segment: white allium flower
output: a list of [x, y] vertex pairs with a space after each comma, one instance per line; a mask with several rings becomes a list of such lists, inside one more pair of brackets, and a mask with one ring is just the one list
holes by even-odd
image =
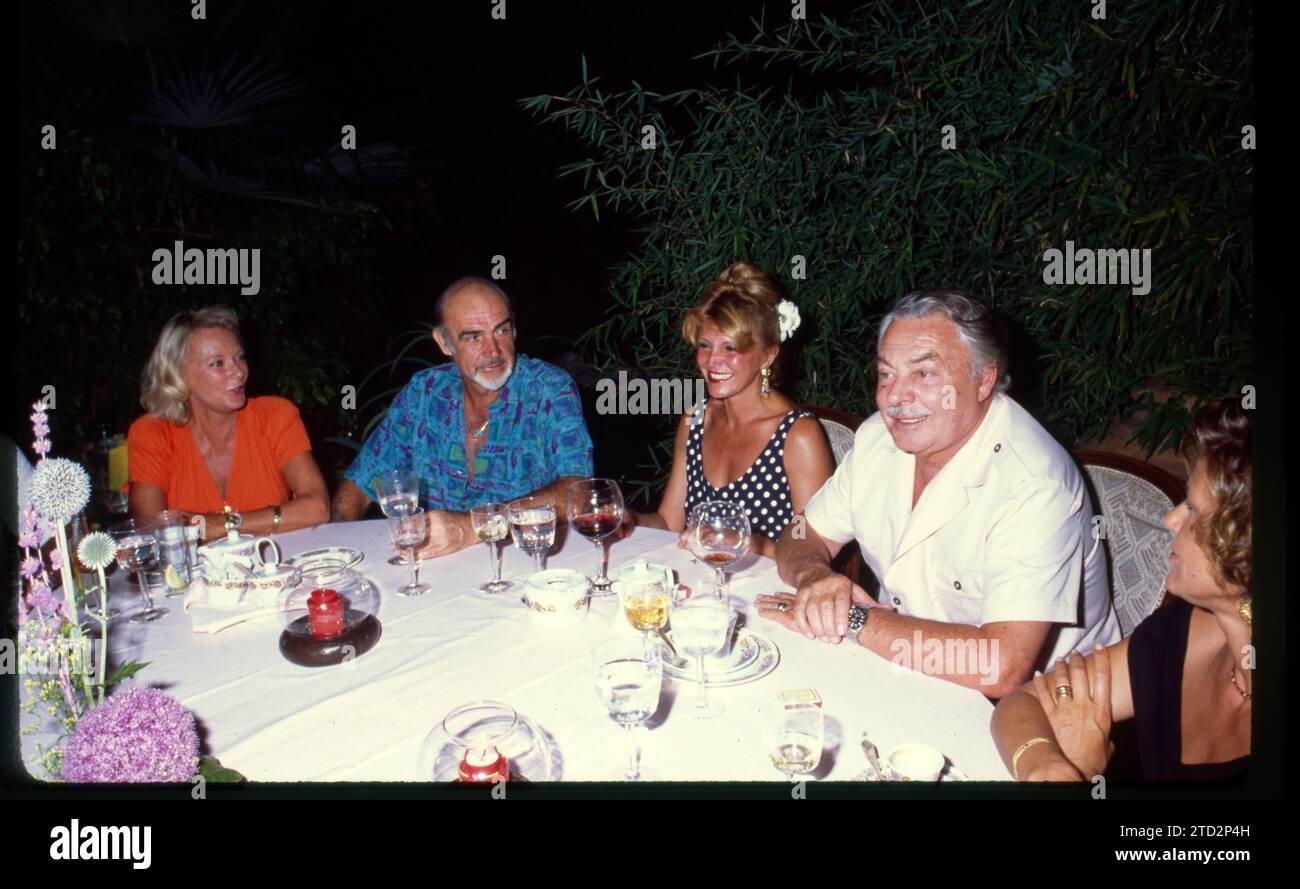
[[31, 480], [30, 493], [32, 505], [44, 516], [63, 521], [81, 512], [89, 502], [91, 494], [91, 479], [79, 463], [63, 458], [51, 458], [45, 460], [36, 467]]
[[783, 300], [777, 305], [780, 341], [784, 341], [790, 337], [800, 325], [801, 319], [797, 306], [789, 300]]
[[107, 569], [114, 561], [116, 546], [111, 536], [101, 530], [89, 534], [80, 541], [77, 548], [77, 555], [82, 564], [93, 570]]

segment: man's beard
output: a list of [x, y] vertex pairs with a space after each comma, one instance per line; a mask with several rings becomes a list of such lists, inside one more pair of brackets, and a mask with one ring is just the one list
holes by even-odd
[[[471, 379], [480, 386], [490, 391], [497, 391], [505, 385], [513, 372], [514, 362], [502, 360], [501, 364], [493, 368], [476, 368], [471, 375]], [[504, 371], [494, 379], [490, 379], [484, 374], [484, 370], [497, 370], [503, 367]]]

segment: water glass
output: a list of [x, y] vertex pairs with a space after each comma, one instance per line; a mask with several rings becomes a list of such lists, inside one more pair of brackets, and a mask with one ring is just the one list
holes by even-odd
[[640, 766], [639, 730], [658, 708], [662, 685], [662, 663], [660, 651], [653, 640], [642, 637], [621, 637], [600, 642], [592, 649], [591, 662], [595, 672], [595, 688], [597, 696], [610, 718], [625, 728], [628, 741], [628, 763], [620, 778], [631, 781], [640, 780], [643, 776]]
[[515, 545], [524, 552], [533, 556], [537, 571], [543, 570], [543, 556], [554, 545], [556, 522], [556, 507], [553, 498], [542, 496], [530, 496], [511, 501], [508, 507], [508, 516]]
[[407, 551], [406, 561], [410, 569], [410, 582], [396, 591], [400, 595], [410, 597], [422, 595], [429, 590], [431, 586], [418, 582], [418, 564], [414, 552], [414, 547], [424, 542], [428, 535], [429, 529], [428, 519], [423, 508], [417, 507], [415, 511], [406, 515], [394, 515], [388, 519], [388, 527], [391, 539], [396, 546], [405, 547]]
[[723, 586], [705, 583], [700, 583], [693, 588], [680, 585], [672, 591], [670, 614], [673, 647], [682, 658], [695, 658], [698, 691], [693, 704], [687, 707], [687, 713], [694, 718], [714, 718], [726, 710], [722, 703], [708, 698], [703, 658], [721, 651], [726, 643], [731, 619], [729, 599]]
[[158, 619], [168, 614], [168, 609], [154, 605], [147, 577], [147, 571], [155, 567], [159, 559], [159, 547], [153, 523], [147, 520], [129, 519], [111, 526], [107, 531], [115, 541], [117, 562], [122, 571], [135, 571], [145, 603], [145, 609], [130, 616], [127, 620], [132, 623], [147, 623]]

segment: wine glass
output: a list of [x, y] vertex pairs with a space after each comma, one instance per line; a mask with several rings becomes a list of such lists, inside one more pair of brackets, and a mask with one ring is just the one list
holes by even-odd
[[[406, 468], [400, 468], [386, 471], [373, 482], [381, 510], [387, 518], [412, 515], [419, 507], [420, 480], [414, 469]], [[402, 555], [395, 555], [388, 560], [388, 564], [398, 566], [407, 564]]]
[[410, 597], [422, 595], [430, 589], [429, 584], [418, 583], [418, 563], [414, 554], [414, 547], [425, 540], [429, 531], [428, 520], [423, 508], [417, 506], [415, 511], [407, 515], [394, 515], [387, 520], [390, 536], [394, 544], [407, 549], [406, 563], [410, 566], [410, 583], [396, 590], [399, 595]]
[[639, 580], [623, 582], [622, 603], [626, 617], [633, 627], [648, 636], [661, 630], [667, 622], [670, 602], [670, 596], [662, 580]]
[[570, 485], [567, 492], [567, 513], [570, 525], [596, 545], [600, 573], [592, 581], [593, 595], [609, 595], [613, 583], [607, 575], [608, 549], [603, 541], [617, 530], [622, 521], [624, 513], [624, 502], [618, 484], [610, 479], [593, 478], [576, 482]]
[[725, 567], [740, 558], [747, 552], [751, 537], [751, 530], [748, 516], [743, 506], [737, 503], [726, 501], [708, 501], [697, 505], [689, 513], [686, 530], [688, 545], [693, 554], [701, 561], [715, 569], [717, 586], [725, 588], [726, 580]]
[[161, 553], [152, 521], [138, 519], [129, 519], [113, 525], [107, 530], [116, 545], [116, 560], [122, 570], [135, 572], [146, 606], [145, 610], [135, 613], [128, 618], [129, 623], [146, 623], [159, 619], [168, 613], [168, 608], [154, 606], [146, 572], [157, 565]]
[[489, 503], [471, 508], [470, 513], [472, 527], [478, 539], [487, 544], [493, 571], [493, 579], [481, 585], [479, 589], [492, 594], [504, 592], [512, 588], [512, 582], [501, 579], [501, 544], [509, 533], [508, 511], [506, 505], [501, 503]]
[[662, 660], [658, 647], [652, 640], [639, 636], [634, 638], [621, 637], [600, 642], [593, 648], [591, 658], [595, 673], [595, 689], [610, 718], [627, 730], [629, 751], [628, 765], [622, 776], [625, 780], [634, 781], [642, 779], [638, 730], [658, 708], [662, 684]]
[[814, 772], [820, 762], [824, 744], [824, 714], [819, 706], [806, 702], [787, 702], [778, 698], [765, 706], [766, 734], [765, 738], [770, 759], [777, 768], [784, 772], [793, 784], [797, 781], [797, 775]]
[[694, 704], [688, 708], [688, 714], [695, 718], [714, 718], [726, 709], [721, 702], [708, 699], [703, 660], [707, 656], [719, 652], [725, 645], [730, 624], [730, 611], [729, 600], [724, 586], [702, 583], [693, 588], [680, 584], [671, 592], [670, 613], [673, 647], [682, 658], [695, 658], [698, 689]]
[[553, 498], [542, 496], [530, 496], [511, 501], [507, 509], [514, 543], [522, 551], [533, 556], [538, 571], [543, 569], [543, 555], [554, 545], [556, 521], [556, 506]]

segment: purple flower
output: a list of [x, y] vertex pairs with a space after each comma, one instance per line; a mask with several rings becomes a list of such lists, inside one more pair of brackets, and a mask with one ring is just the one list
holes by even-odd
[[41, 542], [39, 532], [34, 529], [22, 530], [19, 536], [18, 543], [21, 548], [32, 549], [39, 547]]
[[62, 604], [61, 600], [56, 600], [47, 582], [37, 580], [33, 582], [28, 597], [28, 605], [32, 608], [52, 612], [57, 610]]
[[28, 556], [20, 563], [20, 574], [25, 578], [31, 578], [41, 571], [42, 565], [40, 560], [32, 556]]
[[50, 567], [53, 572], [58, 572], [62, 570], [63, 564], [63, 559], [61, 551], [57, 548], [53, 548], [49, 556]]
[[64, 749], [63, 777], [70, 782], [187, 782], [197, 773], [199, 762], [199, 745], [194, 716], [172, 697], [156, 689], [144, 687], [134, 687], [117, 691], [88, 713], [79, 723]]
[[45, 438], [38, 438], [33, 445], [33, 451], [43, 458], [48, 454], [51, 448], [51, 444], [49, 440]]

